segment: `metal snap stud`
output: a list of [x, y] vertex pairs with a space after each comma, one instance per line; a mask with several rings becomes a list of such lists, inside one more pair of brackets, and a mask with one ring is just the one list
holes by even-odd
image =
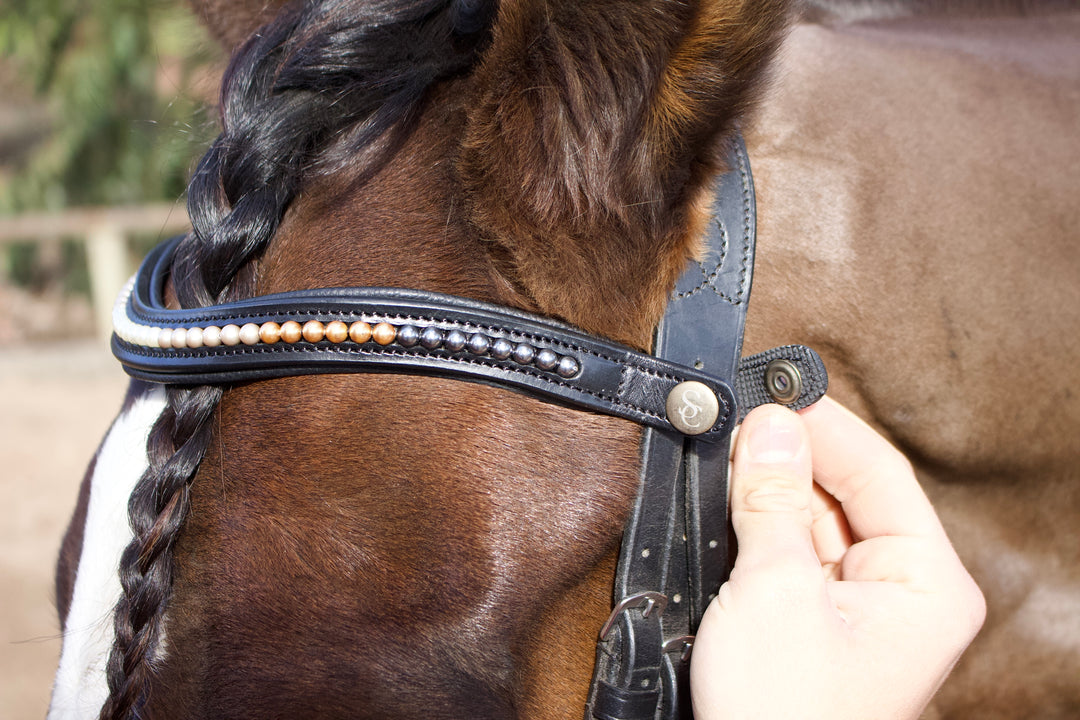
[[699, 435], [711, 429], [719, 416], [719, 402], [715, 393], [705, 384], [695, 381], [685, 381], [675, 386], [668, 395], [666, 402], [666, 412], [668, 420], [679, 431], [688, 435]]
[[801, 374], [797, 366], [787, 360], [781, 359], [775, 359], [766, 366], [764, 379], [766, 390], [775, 401], [782, 404], [791, 404], [799, 398], [802, 392], [802, 381]]

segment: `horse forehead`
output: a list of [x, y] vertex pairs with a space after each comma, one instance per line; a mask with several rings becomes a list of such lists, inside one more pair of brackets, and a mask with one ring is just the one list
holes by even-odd
[[473, 89], [470, 79], [462, 77], [434, 90], [416, 127], [390, 160], [373, 175], [359, 183], [349, 170], [314, 180], [286, 215], [276, 235], [259, 262], [257, 291], [261, 294], [318, 287], [351, 286], [407, 287], [500, 302], [509, 300], [502, 281], [493, 273], [488, 247], [465, 218], [467, 201], [454, 168], [465, 120], [465, 103]]
[[[549, 513], [548, 525], [564, 522], [565, 542], [586, 542], [569, 531], [584, 532], [590, 523], [604, 522], [604, 534], [621, 526], [617, 516], [636, 485], [638, 428], [623, 421], [543, 403], [515, 392], [473, 383], [427, 377], [383, 375], [338, 375], [270, 381], [232, 392], [222, 402], [219, 449], [207, 458], [239, 492], [270, 501], [276, 498], [332, 511], [330, 503], [344, 502], [349, 510], [374, 515], [373, 506], [396, 516], [424, 508], [428, 514], [419, 523], [446, 517], [441, 531], [451, 530], [459, 535], [501, 532], [515, 541], [546, 530], [517, 523], [528, 515]], [[209, 478], [204, 486], [194, 488], [224, 502], [230, 499], [217, 491], [220, 485]], [[482, 525], [481, 518], [505, 515], [506, 527]], [[571, 442], [574, 432], [586, 432], [597, 439], [587, 444]], [[409, 535], [422, 527], [392, 528], [391, 532]]]
[[[181, 667], [236, 662], [249, 668], [237, 685], [259, 686], [301, 658], [318, 651], [371, 682], [340, 685], [334, 672], [307, 681], [348, 706], [362, 691], [391, 714], [404, 699], [401, 687], [425, 689], [470, 717], [501, 716], [499, 711], [466, 710], [469, 695], [502, 696], [515, 681], [512, 639], [523, 639], [577, 576], [609, 561], [637, 481], [635, 458], [639, 429], [621, 421], [544, 404], [514, 392], [458, 381], [413, 376], [353, 375], [279, 379], [236, 389], [222, 399], [219, 434], [192, 488], [192, 514], [177, 547], [179, 571], [168, 627], [177, 655], [170, 660], [169, 683], [201, 682], [184, 676]], [[205, 657], [180, 656], [202, 646], [206, 627], [228, 627]], [[598, 593], [594, 621], [577, 641], [584, 647], [609, 609], [606, 593]], [[589, 448], [565, 440], [574, 430], [599, 437]]]

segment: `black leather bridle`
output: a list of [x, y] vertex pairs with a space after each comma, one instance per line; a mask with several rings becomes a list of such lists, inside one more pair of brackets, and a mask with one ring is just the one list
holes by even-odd
[[794, 344], [740, 359], [743, 329], [752, 276], [755, 228], [754, 192], [745, 147], [737, 137], [729, 155], [730, 171], [718, 178], [706, 258], [692, 263], [677, 285], [649, 355], [529, 313], [467, 299], [414, 290], [360, 287], [282, 293], [192, 310], [169, 310], [163, 298], [178, 237], [153, 249], [119, 299], [114, 314], [113, 351], [130, 376], [166, 384], [216, 384], [313, 373], [388, 372], [429, 374], [502, 385], [548, 400], [633, 420], [645, 426], [639, 491], [625, 530], [615, 582], [614, 609], [600, 632], [594, 678], [586, 710], [587, 720], [647, 720], [691, 717], [686, 676], [693, 635], [707, 605], [729, 573], [727, 502], [728, 436], [751, 407], [776, 400], [798, 410], [823, 396], [828, 381], [820, 358], [811, 349]]

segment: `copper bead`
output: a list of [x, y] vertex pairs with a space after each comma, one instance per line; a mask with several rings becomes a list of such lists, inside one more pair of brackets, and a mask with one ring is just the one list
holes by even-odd
[[289, 344], [293, 344], [300, 341], [303, 336], [302, 327], [297, 321], [288, 321], [281, 325], [281, 332], [280, 336], [283, 341]]
[[302, 330], [303, 338], [310, 343], [316, 343], [322, 340], [325, 335], [325, 328], [322, 322], [316, 320], [312, 320], [304, 323]]
[[349, 328], [343, 321], [332, 321], [325, 326], [325, 336], [328, 341], [335, 343], [340, 343], [345, 341], [349, 336]]
[[388, 323], [383, 322], [376, 325], [372, 330], [372, 338], [380, 345], [388, 345], [394, 341], [397, 333], [395, 327]]
[[277, 322], [264, 322], [259, 329], [259, 337], [262, 342], [271, 345], [276, 343], [282, 338], [282, 328]]
[[369, 323], [362, 321], [353, 322], [349, 329], [349, 336], [352, 341], [360, 344], [370, 341], [372, 334], [372, 328]]

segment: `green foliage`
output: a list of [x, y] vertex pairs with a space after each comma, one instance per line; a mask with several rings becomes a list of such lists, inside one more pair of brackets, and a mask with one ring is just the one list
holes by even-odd
[[78, 205], [131, 203], [175, 199], [182, 196], [191, 167], [216, 133], [212, 111], [206, 107], [215, 90], [210, 79], [217, 50], [180, 0], [5, 0], [0, 14], [0, 44], [6, 64], [14, 64], [21, 84], [30, 88], [47, 104], [49, 127], [41, 141], [19, 159], [19, 166], [0, 180], [0, 213]]
[[50, 244], [44, 253], [42, 245], [35, 243], [13, 243], [6, 248], [4, 272], [15, 286], [39, 292], [54, 288], [66, 295], [78, 294], [85, 296], [89, 294], [90, 285], [85, 246], [82, 242], [64, 241]]

